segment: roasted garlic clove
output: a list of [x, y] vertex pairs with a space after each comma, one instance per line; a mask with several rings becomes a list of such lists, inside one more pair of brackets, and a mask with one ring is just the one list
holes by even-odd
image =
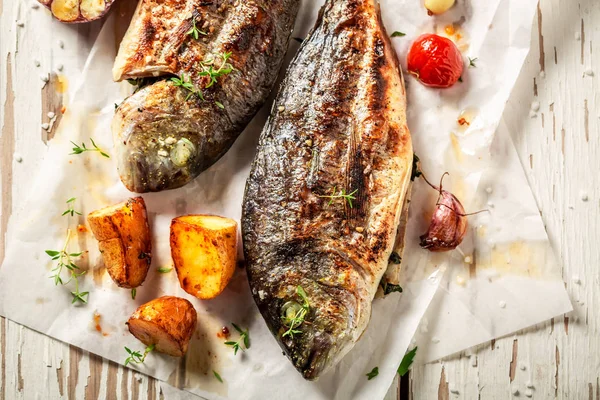
[[105, 15], [114, 1], [115, 0], [37, 0], [51, 10], [54, 17], [63, 22], [70, 23], [80, 23], [92, 21], [100, 18]]

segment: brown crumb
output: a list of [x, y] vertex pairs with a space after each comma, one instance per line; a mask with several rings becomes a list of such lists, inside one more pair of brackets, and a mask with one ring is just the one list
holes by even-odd
[[457, 122], [458, 122], [458, 124], [462, 126], [466, 125], [468, 126], [470, 125], [470, 121], [469, 123], [464, 117], [460, 117], [462, 118], [459, 118]]
[[229, 338], [230, 334], [230, 333], [229, 329], [225, 326], [223, 327], [222, 327], [221, 331], [217, 333], [217, 337], [225, 339]]

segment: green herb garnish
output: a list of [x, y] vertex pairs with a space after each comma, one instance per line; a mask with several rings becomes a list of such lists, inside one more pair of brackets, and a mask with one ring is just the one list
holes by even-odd
[[401, 37], [406, 36], [406, 34], [402, 32], [396, 31], [394, 31], [391, 35], [391, 37]]
[[130, 363], [134, 363], [139, 364], [144, 362], [147, 355], [154, 350], [155, 346], [155, 344], [153, 344], [146, 347], [144, 352], [142, 355], [141, 353], [137, 351], [133, 351], [126, 347], [124, 347], [127, 352], [129, 355], [127, 359], [125, 360], [124, 365], [126, 366]]
[[[55, 285], [66, 285], [73, 281], [75, 282], [75, 290], [71, 292], [73, 297], [72, 304], [77, 303], [75, 302], [87, 303], [89, 295], [89, 292], [79, 292], [79, 278], [87, 272], [76, 272], [81, 269], [73, 262], [73, 258], [81, 257], [82, 253], [68, 253], [67, 250], [71, 235], [71, 230], [67, 230], [67, 237], [64, 246], [60, 251], [54, 250], [46, 250], [45, 253], [50, 257], [52, 261], [57, 261], [57, 265], [51, 271], [55, 273], [50, 278], [54, 279]], [[68, 269], [70, 277], [65, 283], [61, 276], [63, 269]]]
[[217, 78], [221, 77], [230, 73], [235, 69], [233, 67], [228, 61], [232, 54], [231, 52], [226, 52], [219, 55], [222, 61], [220, 67], [217, 69], [215, 69], [215, 62], [214, 58], [206, 61], [201, 62], [203, 69], [199, 74], [199, 76], [207, 76], [209, 79], [209, 81], [205, 88], [210, 88], [213, 84], [217, 83]]
[[158, 270], [159, 273], [168, 273], [172, 271], [172, 268], [164, 267], [159, 267]]
[[367, 379], [370, 380], [378, 376], [378, 367], [374, 367], [370, 372], [365, 375], [369, 378]]
[[393, 251], [391, 252], [389, 259], [389, 263], [396, 264], [400, 264], [401, 262], [401, 258], [399, 254], [397, 252]]
[[234, 351], [234, 355], [236, 355], [239, 349], [240, 350], [244, 351], [250, 348], [249, 331], [247, 330], [242, 330], [239, 326], [232, 322], [231, 324], [240, 335], [238, 342], [230, 341], [225, 342], [225, 345], [231, 346]]
[[387, 295], [391, 293], [396, 292], [402, 293], [403, 291], [402, 287], [399, 285], [393, 284], [386, 281], [382, 280], [380, 284], [384, 292], [384, 295]]
[[190, 30], [185, 34], [190, 35], [196, 40], [198, 40], [200, 34], [205, 35], [206, 37], [207, 33], [202, 31], [197, 28], [196, 23], [196, 18], [195, 15], [192, 19], [192, 26]]
[[476, 64], [474, 63], [479, 59], [476, 57], [472, 59], [469, 56], [468, 60], [469, 58], [469, 67], [471, 67], [476, 68]]
[[72, 148], [73, 152], [68, 155], [77, 155], [85, 152], [92, 151], [98, 152], [103, 156], [107, 158], [110, 158], [110, 156], [100, 148], [97, 146], [93, 139], [89, 138], [93, 146], [93, 148], [87, 148], [84, 142], [81, 146], [80, 146], [75, 143], [76, 142], [71, 141], [71, 142], [75, 147]]
[[303, 288], [301, 286], [297, 286], [296, 293], [302, 300], [302, 304], [292, 301], [286, 303], [283, 307], [283, 315], [282, 317], [284, 325], [288, 327], [287, 331], [281, 337], [290, 336], [293, 340], [294, 334], [300, 334], [303, 332], [297, 329], [304, 321], [306, 316], [310, 310], [310, 306], [307, 295]]
[[197, 95], [200, 99], [205, 100], [201, 91], [195, 89], [192, 83], [188, 79], [185, 74], [182, 74], [181, 77], [171, 77], [170, 81], [171, 80], [176, 87], [181, 87], [191, 92], [187, 96], [185, 100], [187, 101], [193, 94]]
[[217, 372], [213, 370], [213, 373], [215, 377], [219, 382], [223, 383], [223, 381], [221, 377]]
[[135, 300], [137, 292], [136, 288], [132, 288], [131, 291], [131, 296], [133, 300]]
[[397, 370], [397, 373], [401, 376], [403, 376], [408, 372], [409, 368], [413, 362], [415, 356], [417, 351], [418, 347], [415, 347], [414, 349], [406, 353], [401, 362]]
[[328, 207], [332, 204], [334, 200], [339, 199], [343, 199], [348, 202], [350, 208], [354, 207], [353, 206], [352, 200], [355, 200], [356, 198], [354, 195], [358, 192], [358, 188], [350, 193], [346, 193], [346, 189], [342, 189], [338, 192], [336, 187], [334, 187], [331, 195], [319, 195], [318, 197], [331, 199], [330, 200], [327, 205]]
[[79, 212], [74, 210], [74, 203], [76, 199], [74, 196], [66, 201], [68, 207], [67, 210], [62, 213], [62, 216], [64, 216], [68, 214], [71, 216], [72, 216], [76, 215], [74, 214], [81, 215], [83, 214]]

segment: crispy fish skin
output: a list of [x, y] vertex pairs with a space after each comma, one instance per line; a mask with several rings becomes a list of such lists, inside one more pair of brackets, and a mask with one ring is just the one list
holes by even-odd
[[[404, 83], [398, 61], [380, 17], [379, 7], [375, 0], [328, 0], [321, 10], [315, 27], [292, 62], [274, 104], [271, 116], [261, 135], [258, 150], [246, 188], [242, 220], [244, 248], [250, 285], [255, 300], [270, 329], [296, 368], [309, 380], [315, 379], [337, 363], [353, 346], [367, 327], [371, 312], [371, 304], [381, 279], [387, 268], [410, 180], [413, 154], [410, 134], [406, 124], [406, 103]], [[282, 316], [282, 308], [289, 301], [303, 304], [296, 292], [299, 285], [306, 292], [310, 307], [298, 334], [282, 336], [289, 328]], [[355, 193], [352, 205], [345, 199], [324, 197], [333, 193], [335, 187], [335, 192]]]
[[[112, 127], [120, 176], [126, 187], [133, 192], [150, 192], [176, 188], [186, 184], [219, 159], [230, 147], [267, 98], [276, 79], [285, 55], [299, 5], [300, 0], [161, 0], [141, 0], [117, 56], [113, 70], [114, 80], [147, 78], [150, 82], [127, 99], [117, 108]], [[200, 74], [211, 60], [215, 69], [222, 65], [225, 53], [231, 53], [228, 61], [235, 70], [217, 78], [217, 82], [209, 86], [209, 78]], [[193, 90], [202, 92], [202, 98], [172, 82], [170, 78], [176, 76], [192, 84]], [[190, 32], [194, 24], [199, 31], [197, 41]]]

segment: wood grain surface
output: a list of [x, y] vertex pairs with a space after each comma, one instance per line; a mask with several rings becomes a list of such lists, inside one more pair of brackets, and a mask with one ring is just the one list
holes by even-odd
[[[532, 49], [504, 114], [504, 121], [510, 130], [539, 206], [554, 248], [563, 265], [562, 274], [576, 310], [570, 314], [491, 342], [437, 363], [415, 367], [399, 389], [397, 384], [391, 388], [387, 398], [431, 399], [458, 399], [557, 398], [600, 400], [600, 142], [598, 137], [600, 125], [600, 47], [600, 2], [596, 0], [567, 1], [561, 0], [541, 0], [532, 36]], [[58, 115], [66, 102], [64, 88], [75, 82], [82, 67], [77, 54], [88, 52], [101, 26], [100, 22], [83, 25], [64, 25], [52, 20], [48, 12], [31, 0], [0, 0], [0, 254], [0, 263], [3, 258], [8, 218], [28, 192], [28, 185], [47, 149], [46, 144], [53, 134], [40, 127], [49, 122], [48, 111]], [[164, 384], [0, 318], [0, 400], [27, 399], [155, 399], [187, 398]], [[111, 12], [125, 12], [117, 6]]]

